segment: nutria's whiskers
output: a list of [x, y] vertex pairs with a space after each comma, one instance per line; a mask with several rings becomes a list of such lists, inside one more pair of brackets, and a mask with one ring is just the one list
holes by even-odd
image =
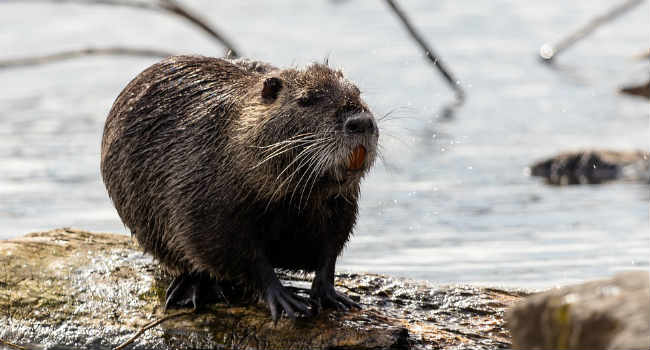
[[[300, 151], [289, 164], [284, 167], [275, 178], [273, 185], [275, 185], [275, 189], [270, 196], [265, 210], [283, 193], [290, 192], [284, 188], [291, 185], [294, 177], [301, 169], [304, 165], [305, 159], [309, 159], [310, 154], [316, 151], [316, 147], [322, 145], [324, 141], [311, 143]], [[294, 171], [283, 177], [286, 171], [293, 167]], [[297, 161], [298, 163], [294, 168]]]
[[304, 165], [304, 160], [308, 158], [312, 153], [316, 151], [316, 147], [322, 146], [326, 141], [321, 141], [319, 142], [315, 142], [310, 144], [302, 149], [288, 165], [277, 175], [276, 179], [280, 179], [285, 172], [291, 168], [297, 162], [299, 162], [295, 169], [289, 177], [289, 179], [294, 176], [297, 171], [301, 169], [302, 165]]
[[[297, 189], [301, 180], [294, 184], [291, 182], [296, 174], [301, 171], [303, 172], [300, 179], [304, 177], [306, 173], [303, 169], [308, 169], [308, 165], [315, 159], [314, 155], [318, 155], [327, 144], [328, 139], [312, 144], [304, 148], [286, 168], [279, 174], [277, 179], [279, 179], [283, 173], [297, 161], [299, 161], [292, 173], [284, 179], [278, 187], [278, 189], [284, 188], [283, 186], [291, 184], [294, 189]], [[296, 191], [293, 190], [289, 198], [289, 204], [291, 204]]]
[[[324, 142], [323, 144], [312, 152], [311, 152], [309, 160], [304, 162], [306, 167], [307, 171], [303, 171], [302, 175], [296, 183], [295, 186], [295, 191], [291, 194], [290, 201], [291, 202], [298, 191], [302, 187], [300, 198], [298, 204], [298, 208], [301, 208], [301, 205], [304, 191], [311, 177], [318, 178], [318, 174], [320, 173], [320, 169], [316, 165], [320, 162], [324, 162], [322, 161], [326, 158], [322, 155], [327, 154], [327, 149], [331, 146], [331, 142]], [[303, 179], [306, 181], [303, 183]]]
[[308, 202], [315, 184], [318, 180], [323, 171], [329, 164], [329, 155], [334, 151], [332, 150], [336, 147], [336, 143], [331, 143], [321, 152], [320, 157], [316, 157], [316, 164], [312, 167], [310, 176], [305, 183], [301, 195], [299, 203], [299, 207], [302, 202], [302, 198], [305, 190], [309, 181], [313, 173], [313, 178], [309, 187], [309, 191], [307, 191], [307, 197], [305, 201], [305, 206], [307, 202]]
[[308, 133], [304, 133], [297, 135], [296, 135], [285, 140], [282, 140], [268, 145], [262, 146], [256, 146], [252, 145], [249, 147], [254, 148], [265, 149], [270, 148], [277, 147], [275, 146], [285, 144], [287, 143], [291, 143], [297, 140], [307, 137], [315, 136], [317, 134], [315, 133], [312, 132]]
[[264, 147], [277, 147], [275, 148], [270, 148], [267, 151], [271, 153], [265, 157], [262, 161], [258, 162], [253, 168], [254, 169], [276, 157], [296, 149], [301, 146], [308, 145], [328, 139], [327, 137], [315, 138], [304, 137], [299, 139], [288, 141], [284, 141], [271, 145]]

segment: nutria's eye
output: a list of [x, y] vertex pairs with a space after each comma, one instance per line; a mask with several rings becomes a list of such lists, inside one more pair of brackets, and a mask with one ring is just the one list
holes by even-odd
[[307, 107], [312, 106], [319, 102], [322, 98], [322, 95], [318, 94], [309, 94], [305, 96], [303, 96], [298, 98], [298, 104], [303, 107]]
[[262, 92], [262, 96], [264, 99], [275, 100], [278, 96], [283, 84], [281, 79], [276, 77], [270, 77], [265, 80], [263, 86]]

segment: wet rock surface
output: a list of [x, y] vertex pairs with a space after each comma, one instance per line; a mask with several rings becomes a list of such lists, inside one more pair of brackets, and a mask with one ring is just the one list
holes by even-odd
[[[327, 311], [314, 318], [301, 318], [294, 322], [283, 318], [274, 326], [264, 305], [243, 305], [218, 303], [198, 312], [169, 320], [147, 331], [126, 349], [215, 349], [220, 348], [277, 349], [305, 349], [309, 348], [364, 349], [399, 348], [430, 349], [497, 348], [510, 346], [510, 336], [504, 326], [503, 314], [506, 308], [522, 298], [525, 292], [463, 286], [437, 286], [422, 282], [368, 274], [342, 274], [337, 276], [337, 287], [362, 303], [364, 310], [345, 313]], [[0, 339], [31, 348], [92, 349], [109, 349], [127, 340], [147, 323], [165, 316], [161, 304], [168, 277], [162, 276], [156, 265], [149, 256], [142, 253], [130, 237], [111, 234], [97, 234], [73, 229], [58, 229], [0, 242]], [[300, 293], [310, 286], [308, 276], [283, 274], [284, 283]]]
[[647, 271], [621, 273], [608, 280], [589, 282], [579, 285], [566, 287], [531, 296], [514, 307], [508, 314], [508, 324], [512, 334], [512, 346], [516, 348], [559, 349], [646, 349], [650, 348], [650, 290], [649, 275]]
[[544, 160], [537, 162], [530, 167], [530, 174], [533, 176], [544, 177], [548, 184], [557, 185], [596, 184], [617, 180], [646, 183], [650, 183], [650, 158], [648, 152], [642, 151], [619, 151], [597, 150], [582, 151], [562, 153]]

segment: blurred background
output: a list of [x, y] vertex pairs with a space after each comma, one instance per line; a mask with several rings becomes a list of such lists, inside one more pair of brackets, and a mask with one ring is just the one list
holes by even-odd
[[[620, 86], [648, 81], [648, 60], [634, 59], [650, 46], [649, 7], [647, 1], [598, 30], [557, 57], [553, 65], [541, 63], [538, 54], [542, 44], [562, 38], [613, 6], [612, 0], [546, 1], [411, 1], [399, 3], [412, 22], [452, 70], [468, 98], [449, 118], [443, 112], [455, 95], [383, 1], [230, 1], [180, 0], [227, 36], [243, 56], [267, 61], [281, 67], [301, 66], [329, 57], [330, 66], [342, 68], [348, 78], [356, 82], [376, 116], [390, 115], [380, 123], [384, 157], [363, 183], [360, 218], [353, 237], [339, 263], [339, 270], [366, 271], [430, 280], [436, 283], [468, 283], [533, 288], [544, 288], [605, 276], [620, 270], [648, 269], [650, 252], [649, 187], [645, 182], [617, 182], [600, 185], [552, 186], [527, 174], [526, 168], [540, 159], [562, 152], [582, 149], [649, 150], [649, 100], [617, 94]], [[97, 56], [42, 65], [0, 68], [0, 240], [31, 232], [67, 226], [95, 231], [128, 233], [109, 200], [99, 174], [100, 145], [104, 120], [116, 96], [134, 76], [159, 59], [152, 57]], [[175, 53], [223, 56], [224, 50], [214, 40], [178, 16], [124, 7], [0, 0], [0, 60], [92, 47], [123, 46], [158, 49]]]

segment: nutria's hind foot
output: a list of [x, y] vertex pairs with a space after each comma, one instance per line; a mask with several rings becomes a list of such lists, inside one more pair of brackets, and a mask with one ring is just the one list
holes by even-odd
[[264, 294], [264, 299], [270, 310], [275, 325], [283, 312], [294, 321], [299, 313], [307, 316], [311, 316], [311, 312], [307, 304], [303, 302], [303, 298], [293, 294], [279, 283], [272, 283], [266, 290]]
[[195, 273], [183, 273], [173, 279], [166, 291], [166, 295], [165, 310], [179, 308], [191, 307], [197, 309], [204, 305], [214, 303], [219, 301], [223, 301], [227, 302], [223, 291], [216, 281], [207, 274]]

